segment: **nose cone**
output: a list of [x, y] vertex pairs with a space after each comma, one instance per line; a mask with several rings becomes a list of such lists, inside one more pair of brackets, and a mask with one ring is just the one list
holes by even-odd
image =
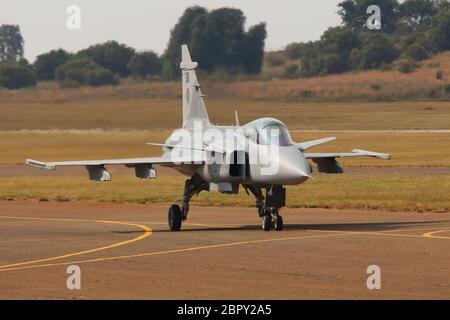
[[304, 156], [296, 146], [288, 146], [286, 147], [280, 147], [278, 156], [279, 164], [278, 170], [270, 179], [272, 184], [289, 185], [294, 185], [302, 183], [306, 181], [309, 177], [311, 173], [311, 168], [307, 160]]
[[283, 180], [285, 185], [294, 184], [299, 184], [305, 182], [309, 177], [311, 173], [311, 168], [307, 160], [304, 156], [296, 146], [290, 146], [288, 147], [280, 148], [280, 179]]

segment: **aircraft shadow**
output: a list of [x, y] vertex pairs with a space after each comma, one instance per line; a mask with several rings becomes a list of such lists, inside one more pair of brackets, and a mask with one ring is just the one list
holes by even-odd
[[[339, 231], [383, 231], [405, 229], [405, 228], [424, 227], [437, 223], [446, 222], [450, 222], [450, 221], [407, 221], [385, 222], [375, 222], [353, 223], [318, 224], [285, 224], [284, 227], [283, 232], [289, 231], [310, 230]], [[181, 232], [198, 232], [221, 231], [238, 231], [261, 230], [261, 225], [257, 225], [247, 225], [232, 227], [195, 227], [187, 225], [182, 227]], [[167, 229], [153, 230], [154, 233], [173, 232]], [[140, 230], [135, 232], [141, 232]]]

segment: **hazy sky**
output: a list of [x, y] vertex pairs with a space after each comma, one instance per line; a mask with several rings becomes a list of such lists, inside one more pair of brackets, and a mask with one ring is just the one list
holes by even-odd
[[[313, 40], [318, 39], [324, 30], [339, 23], [337, 4], [342, 0], [279, 0], [275, 1], [249, 0], [236, 1], [232, 0], [167, 0], [163, 1], [139, 0], [0, 0], [0, 24], [19, 24], [25, 40], [25, 56], [32, 62], [37, 55], [60, 47], [72, 52], [106, 40], [116, 40], [140, 50], [151, 49], [159, 53], [163, 52], [168, 42], [171, 29], [187, 6], [199, 5], [212, 9], [226, 6], [240, 8], [247, 18], [246, 26], [261, 22], [267, 22], [268, 37], [266, 41], [266, 50], [280, 49], [290, 42]], [[81, 7], [81, 30], [68, 30], [66, 26], [68, 15], [65, 10], [72, 4]]]

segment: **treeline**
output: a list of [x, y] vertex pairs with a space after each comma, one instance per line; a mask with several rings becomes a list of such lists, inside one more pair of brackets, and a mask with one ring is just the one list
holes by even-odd
[[172, 30], [168, 47], [160, 57], [153, 51], [139, 52], [129, 46], [113, 41], [95, 45], [72, 54], [62, 49], [55, 50], [39, 55], [33, 64], [29, 64], [23, 57], [23, 48], [24, 42], [18, 25], [0, 25], [0, 87], [13, 89], [35, 85], [37, 80], [57, 80], [62, 87], [75, 87], [83, 85], [96, 86], [117, 84], [121, 78], [129, 77], [162, 80], [172, 80], [179, 77], [180, 45], [186, 43], [190, 46], [191, 53], [200, 64], [200, 68], [209, 73], [225, 70], [229, 73], [256, 74], [260, 72], [263, 61], [266, 32], [265, 24], [258, 24], [245, 31], [245, 16], [240, 9], [224, 8], [209, 11], [201, 7], [196, 6], [187, 8]]
[[[188, 43], [192, 56], [200, 63], [199, 68], [205, 72], [219, 75], [230, 74], [259, 74], [262, 70], [265, 40], [267, 35], [264, 22], [245, 29], [245, 16], [240, 9], [224, 8], [209, 11], [203, 7], [195, 6], [186, 9], [172, 30], [167, 48], [161, 56], [149, 50], [140, 52], [124, 44], [113, 41], [95, 45], [75, 53], [67, 52], [63, 49], [55, 50], [39, 55], [32, 65], [23, 58], [23, 39], [18, 26], [10, 25], [0, 26], [0, 87], [17, 88], [35, 85], [37, 80], [56, 80], [64, 87], [112, 85], [117, 84], [121, 78], [129, 77], [159, 80], [173, 80], [179, 78], [180, 44]], [[303, 43], [292, 43], [287, 46], [282, 60], [275, 55], [267, 54], [268, 66], [278, 67], [286, 78], [308, 77], [362, 70], [375, 69], [389, 70], [395, 68], [402, 72], [412, 72], [419, 66], [419, 62], [439, 52], [450, 50], [450, 5], [448, 0], [406, 0], [402, 2], [395, 0], [345, 0], [338, 5], [338, 12], [342, 20], [341, 26], [332, 27], [325, 31], [319, 40]], [[367, 8], [374, 5], [380, 7], [381, 17], [380, 29], [370, 29], [367, 24], [369, 16]]]
[[[401, 3], [396, 0], [345, 0], [339, 4], [339, 14], [342, 20], [342, 26], [329, 28], [324, 33], [318, 41], [303, 43], [291, 43], [286, 47], [285, 54], [290, 60], [299, 60], [301, 63], [289, 63], [285, 70], [286, 78], [306, 77], [340, 73], [355, 70], [382, 69], [392, 69], [392, 62], [398, 60], [399, 70], [403, 72], [411, 72], [418, 66], [417, 62], [428, 58], [432, 55], [445, 50], [450, 50], [450, 3], [446, 0], [407, 0]], [[367, 12], [367, 8], [372, 5], [377, 5], [381, 10], [381, 20], [380, 29], [370, 29], [366, 24], [370, 16]]]

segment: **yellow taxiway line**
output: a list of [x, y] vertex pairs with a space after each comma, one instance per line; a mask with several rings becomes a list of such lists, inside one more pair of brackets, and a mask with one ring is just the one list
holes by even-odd
[[[0, 272], [18, 270], [77, 264], [81, 264], [135, 258], [149, 256], [188, 252], [210, 249], [231, 247], [243, 245], [254, 244], [303, 239], [319, 238], [340, 236], [363, 235], [398, 237], [430, 238], [443, 239], [450, 239], [450, 237], [440, 236], [436, 236], [437, 233], [450, 232], [450, 229], [433, 231], [422, 234], [408, 234], [388, 233], [392, 231], [377, 232], [365, 231], [360, 231], [318, 230], [320, 229], [309, 230], [305, 229], [304, 231], [321, 232], [327, 234], [266, 239], [233, 242], [168, 250], [125, 255], [96, 258], [66, 262], [39, 264], [37, 263], [47, 262], [55, 260], [99, 251], [119, 246], [144, 239], [152, 234], [152, 229], [134, 222], [118, 221], [94, 220], [70, 219], [37, 218], [17, 217], [4, 217], [0, 216], [0, 218], [11, 218], [37, 220], [72, 221], [89, 222], [112, 223], [141, 227], [145, 232], [143, 235], [123, 242], [100, 248], [88, 250], [56, 257], [13, 264], [0, 266]], [[225, 227], [223, 228], [239, 227], [239, 225], [221, 225], [199, 224], [190, 224], [194, 226]], [[155, 224], [164, 224], [161, 222], [147, 222], [140, 223]], [[424, 229], [410, 229], [407, 231], [418, 231]]]
[[439, 233], [450, 232], [450, 229], [446, 229], [448, 230], [441, 230], [429, 232], [422, 235], [424, 237], [431, 238], [446, 239], [450, 239], [450, 237], [440, 236], [436, 236], [435, 234]]
[[304, 236], [292, 237], [278, 238], [254, 240], [235, 242], [225, 243], [203, 246], [185, 248], [162, 251], [148, 252], [129, 255], [125, 255], [91, 259], [57, 263], [39, 264], [40, 265], [23, 266], [1, 269], [0, 272], [27, 269], [48, 267], [57, 266], [77, 264], [81, 264], [105, 261], [126, 259], [149, 256], [171, 254], [176, 253], [189, 252], [209, 249], [230, 247], [251, 244], [258, 244], [272, 242], [284, 241], [302, 239], [321, 238], [326, 237], [341, 236], [348, 235], [345, 233], [335, 233], [333, 234]]
[[73, 219], [47, 218], [25, 217], [0, 216], [0, 218], [5, 219], [35, 220], [44, 221], [84, 222], [90, 222], [110, 224], [116, 224], [137, 227], [143, 230], [143, 234], [136, 237], [128, 240], [97, 248], [81, 251], [43, 259], [33, 260], [0, 266], [0, 271], [14, 267], [40, 263], [62, 259], [70, 257], [82, 255], [114, 248], [132, 243], [138, 241], [142, 240], [148, 237], [152, 234], [152, 230], [148, 227], [143, 225], [126, 222], [119, 221], [97, 220]]

